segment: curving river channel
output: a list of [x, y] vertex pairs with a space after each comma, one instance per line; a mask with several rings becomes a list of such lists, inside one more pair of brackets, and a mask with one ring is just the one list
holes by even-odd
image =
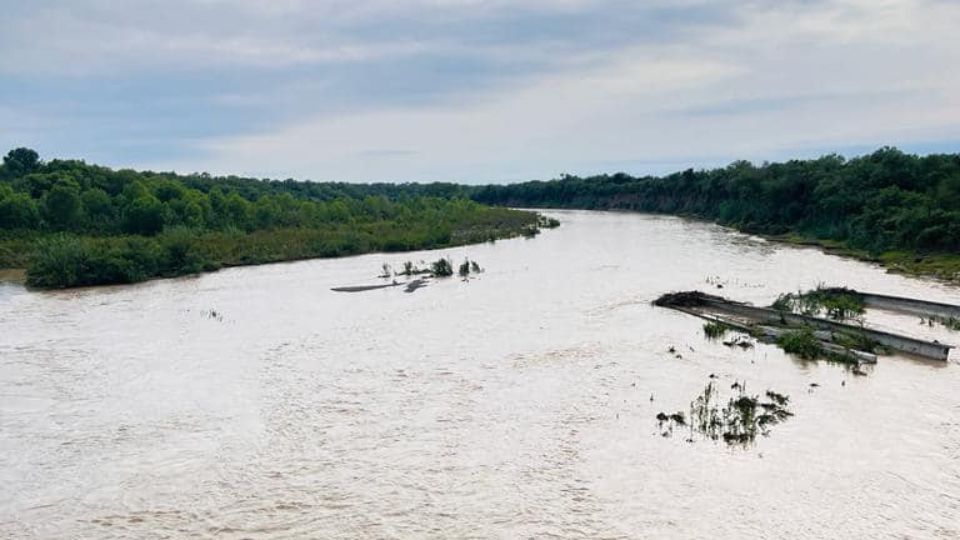
[[[699, 319], [649, 305], [663, 291], [706, 288], [735, 299], [767, 304], [781, 293], [826, 283], [960, 304], [960, 289], [886, 273], [878, 267], [805, 248], [778, 245], [705, 223], [636, 214], [557, 211], [562, 226], [536, 237], [433, 252], [365, 256], [231, 269], [212, 274], [126, 286], [40, 293], [9, 284], [0, 286], [0, 537], [19, 538], [406, 538], [433, 537], [750, 538], [953, 537], [960, 535], [960, 367], [955, 356], [948, 364], [885, 356], [863, 377], [833, 364], [800, 361], [767, 344], [744, 350], [705, 340]], [[735, 381], [789, 395], [793, 417], [747, 447], [682, 436], [662, 437], [655, 414], [685, 409], [710, 379], [723, 388]], [[440, 254], [476, 259], [487, 271], [468, 283], [452, 278], [406, 294], [401, 286], [358, 293], [333, 293], [330, 287], [376, 283], [381, 264], [435, 258]], [[960, 335], [921, 326], [916, 318], [885, 316], [881, 324], [960, 343]]]

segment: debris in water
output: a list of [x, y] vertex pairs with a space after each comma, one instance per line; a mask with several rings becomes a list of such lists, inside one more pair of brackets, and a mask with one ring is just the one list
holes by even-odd
[[426, 278], [419, 278], [408, 283], [403, 292], [410, 293], [414, 292], [418, 289], [427, 286], [427, 282]]

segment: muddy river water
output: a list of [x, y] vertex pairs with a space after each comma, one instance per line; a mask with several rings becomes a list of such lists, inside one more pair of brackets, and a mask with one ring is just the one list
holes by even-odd
[[[877, 267], [807, 249], [775, 244], [712, 225], [675, 218], [616, 213], [552, 212], [564, 225], [541, 236], [427, 253], [375, 255], [231, 269], [197, 277], [61, 292], [31, 292], [13, 284], [0, 285], [0, 538], [281, 538], [434, 537], [749, 538], [960, 537], [960, 366], [955, 355], [948, 363], [884, 356], [864, 377], [827, 363], [803, 362], [765, 344], [742, 351], [705, 340], [699, 319], [649, 305], [663, 291], [703, 288], [740, 300], [768, 304], [779, 294], [823, 283], [960, 304], [960, 289], [886, 273]], [[686, 409], [712, 373], [721, 388], [740, 380], [759, 393], [769, 388], [789, 395], [793, 417], [747, 447], [660, 435], [655, 414]], [[435, 258], [440, 254], [476, 259], [487, 271], [469, 283], [451, 278], [407, 294], [399, 287], [356, 293], [333, 293], [330, 287], [376, 283], [381, 264]], [[916, 318], [888, 316], [881, 323], [960, 344], [960, 335], [921, 326]]]

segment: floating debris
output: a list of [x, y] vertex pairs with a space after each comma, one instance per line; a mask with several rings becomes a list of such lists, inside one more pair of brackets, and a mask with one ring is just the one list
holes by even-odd
[[427, 280], [424, 278], [419, 278], [408, 283], [403, 292], [410, 293], [414, 292], [418, 289], [427, 286]]
[[394, 280], [392, 283], [386, 284], [356, 286], [335, 287], [330, 290], [337, 292], [342, 292], [353, 293], [395, 287], [404, 285]]
[[742, 349], [750, 349], [754, 348], [754, 344], [748, 336], [742, 335], [738, 335], [731, 339], [723, 341], [723, 345], [731, 348], [738, 347]]

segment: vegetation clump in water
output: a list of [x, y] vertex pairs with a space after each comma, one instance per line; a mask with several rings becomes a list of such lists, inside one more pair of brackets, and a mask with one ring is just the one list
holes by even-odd
[[[429, 273], [434, 277], [449, 277], [454, 275], [454, 264], [451, 259], [445, 258], [441, 258], [431, 263]], [[457, 273], [460, 277], [465, 279], [469, 277], [471, 273], [476, 274], [483, 271], [479, 264], [475, 261], [464, 259], [464, 262], [457, 266]]]
[[689, 425], [690, 433], [689, 441], [693, 442], [695, 434], [714, 441], [722, 440], [729, 445], [747, 446], [755, 440], [757, 435], [768, 436], [772, 427], [786, 420], [794, 414], [788, 409], [789, 397], [771, 390], [766, 391], [763, 397], [746, 393], [746, 383], [734, 382], [731, 388], [735, 393], [723, 404], [714, 381], [710, 381], [703, 390], [690, 404], [689, 422], [680, 412], [670, 416], [661, 412], [656, 417], [662, 436], [672, 436], [674, 427]]
[[448, 277], [453, 275], [453, 264], [448, 258], [441, 258], [431, 264], [431, 272], [434, 277]]
[[956, 331], [960, 331], [960, 319], [953, 317], [948, 317], [936, 315], [930, 315], [927, 319], [921, 318], [920, 323], [930, 326], [940, 325], [950, 330]]
[[715, 340], [724, 336], [730, 328], [727, 325], [713, 321], [709, 321], [703, 325], [703, 330], [705, 335], [708, 339]]
[[824, 350], [819, 339], [815, 335], [812, 329], [808, 327], [803, 327], [799, 329], [786, 332], [777, 338], [777, 343], [785, 352], [796, 355], [807, 360], [814, 360], [819, 358], [824, 355]]
[[483, 270], [476, 261], [470, 261], [469, 259], [465, 259], [464, 262], [459, 265], [458, 271], [458, 275], [465, 280], [468, 279], [471, 273], [476, 274], [480, 274]]
[[800, 314], [808, 316], [817, 316], [824, 314], [829, 318], [835, 320], [844, 320], [858, 317], [865, 312], [865, 304], [861, 295], [855, 291], [843, 288], [826, 288], [819, 285], [817, 288], [806, 292], [790, 293], [780, 295], [771, 307], [779, 311]]
[[887, 350], [865, 336], [841, 332], [830, 334], [834, 347], [827, 346], [810, 327], [805, 326], [798, 329], [788, 331], [780, 335], [777, 339], [777, 345], [787, 353], [794, 354], [805, 360], [815, 360], [822, 359], [850, 366], [861, 373], [866, 374], [859, 370], [860, 360], [852, 351], [861, 351], [873, 353], [886, 351]]

